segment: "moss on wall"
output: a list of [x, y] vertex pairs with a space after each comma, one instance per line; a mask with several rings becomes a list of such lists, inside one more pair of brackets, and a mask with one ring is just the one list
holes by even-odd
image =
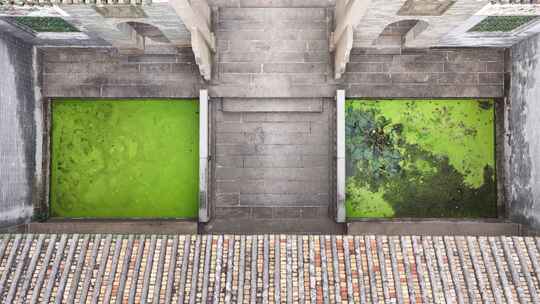
[[197, 217], [198, 184], [198, 102], [191, 100], [57, 100], [53, 102], [51, 180], [51, 213], [52, 217], [83, 218], [192, 218]]
[[495, 155], [494, 130], [494, 105], [492, 100], [391, 100], [375, 101], [349, 100], [346, 107], [347, 197], [347, 217], [496, 217]]
[[473, 32], [509, 32], [514, 30], [536, 19], [539, 16], [488, 16], [468, 31]]
[[28, 28], [36, 32], [79, 32], [79, 30], [75, 27], [63, 19], [59, 17], [12, 17], [15, 23]]

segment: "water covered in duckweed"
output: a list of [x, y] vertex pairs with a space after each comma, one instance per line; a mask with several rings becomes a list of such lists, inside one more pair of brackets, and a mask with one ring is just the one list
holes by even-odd
[[190, 100], [55, 100], [52, 105], [51, 211], [53, 217], [82, 218], [193, 218], [197, 216], [198, 187], [198, 106], [197, 101]]
[[463, 218], [496, 217], [496, 210], [494, 104], [491, 100], [350, 100], [346, 104], [346, 126], [347, 216], [351, 218], [367, 218], [412, 217], [425, 218], [436, 217]]

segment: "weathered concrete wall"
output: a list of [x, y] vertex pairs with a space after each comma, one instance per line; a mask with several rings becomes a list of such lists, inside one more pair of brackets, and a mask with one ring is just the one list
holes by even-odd
[[416, 53], [392, 54], [374, 54], [370, 51], [359, 49], [353, 49], [344, 78], [347, 97], [391, 98], [396, 97], [408, 98], [475, 97], [503, 97], [504, 50], [500, 49], [463, 49], [423, 50]]
[[215, 163], [215, 217], [232, 219], [245, 218], [267, 219], [272, 218], [317, 218], [328, 217], [328, 208], [331, 201], [331, 174], [333, 166], [333, 146], [332, 127], [334, 104], [333, 100], [315, 99], [292, 100], [288, 99], [268, 99], [250, 100], [223, 99], [222, 103], [217, 105], [215, 112], [214, 145]]
[[33, 213], [33, 203], [39, 199], [41, 178], [41, 132], [39, 134], [41, 118], [41, 109], [36, 102], [37, 98], [34, 86], [33, 75], [33, 53], [32, 46], [18, 39], [0, 33], [0, 140], [0, 227], [12, 226], [29, 221]]
[[511, 70], [510, 105], [507, 114], [507, 134], [508, 142], [506, 151], [508, 160], [507, 173], [507, 197], [509, 205], [509, 214], [512, 220], [528, 225], [531, 229], [540, 231], [540, 90], [540, 36], [537, 35], [519, 43], [510, 49], [512, 62]]
[[111, 49], [102, 48], [96, 49], [64, 49], [45, 49], [44, 54], [43, 89], [45, 97], [114, 97], [118, 98], [139, 97], [190, 98], [197, 97], [202, 82], [191, 48], [179, 48], [177, 54], [167, 55], [121, 55]]

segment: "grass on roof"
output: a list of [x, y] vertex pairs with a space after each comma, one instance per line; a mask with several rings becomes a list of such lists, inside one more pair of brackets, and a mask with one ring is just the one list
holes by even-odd
[[18, 24], [27, 27], [36, 32], [79, 32], [79, 30], [75, 27], [63, 19], [59, 17], [14, 17], [14, 21]]
[[477, 24], [469, 31], [472, 32], [509, 32], [513, 30], [530, 22], [539, 16], [489, 16]]

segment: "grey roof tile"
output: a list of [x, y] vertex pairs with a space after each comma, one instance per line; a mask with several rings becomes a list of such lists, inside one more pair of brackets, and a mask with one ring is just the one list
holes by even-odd
[[193, 236], [75, 235], [4, 235], [0, 244], [0, 303], [84, 302], [91, 301], [98, 303], [147, 302], [159, 303], [242, 302], [273, 303], [277, 301], [292, 303], [318, 302], [369, 303], [385, 301], [399, 303], [437, 303], [441, 302], [464, 303], [537, 303], [540, 286], [539, 260], [540, 238], [526, 237], [458, 237], [314, 236], [274, 235], [256, 236], [208, 235]]

